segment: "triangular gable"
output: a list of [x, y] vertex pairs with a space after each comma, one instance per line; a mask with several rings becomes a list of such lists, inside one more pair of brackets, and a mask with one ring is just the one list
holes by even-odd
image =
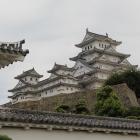
[[106, 51], [113, 52], [113, 53], [117, 53], [112, 47], [108, 47], [110, 48], [106, 49]]
[[19, 81], [17, 85], [16, 85], [14, 89], [21, 87], [25, 85], [23, 82]]
[[88, 75], [86, 75], [78, 82], [81, 83], [84, 81], [85, 81], [90, 78]]
[[106, 61], [110, 61], [106, 55], [102, 55], [99, 59], [100, 60]]
[[83, 67], [87, 69], [92, 69], [90, 70], [94, 69], [90, 67], [92, 66], [87, 66], [89, 65], [85, 63], [81, 60], [78, 60], [74, 66], [73, 68], [76, 69], [82, 68]]
[[55, 63], [52, 69], [52, 70], [58, 67], [59, 66]]
[[52, 73], [50, 77], [47, 79], [52, 79], [58, 77], [58, 76]]
[[87, 34], [86, 34], [82, 42], [82, 43], [87, 41], [88, 40], [92, 39], [93, 37]]
[[132, 65], [127, 61], [129, 60], [125, 59], [119, 64], [130, 65]]
[[30, 74], [40, 75], [34, 70], [29, 73]]
[[76, 76], [83, 75], [83, 74], [88, 72], [94, 69], [93, 68], [89, 67], [80, 61], [78, 60], [75, 65], [74, 67], [75, 71], [73, 72], [74, 78]]

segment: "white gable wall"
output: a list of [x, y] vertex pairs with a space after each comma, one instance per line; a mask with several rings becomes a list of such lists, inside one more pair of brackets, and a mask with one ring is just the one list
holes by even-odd
[[85, 61], [88, 62], [94, 59], [94, 58], [99, 56], [99, 53], [95, 52], [94, 53], [81, 57], [87, 60]]
[[[128, 136], [126, 131], [126, 135], [120, 132], [124, 130], [120, 129], [119, 128], [120, 133], [109, 133], [108, 134], [102, 131], [102, 132], [95, 132], [89, 133], [86, 131], [75, 131], [71, 132], [64, 130], [54, 130], [50, 131], [45, 129], [36, 128], [38, 129], [33, 128], [26, 130], [22, 128], [12, 127], [6, 128], [8, 127], [2, 127], [1, 130], [1, 134], [6, 135], [13, 139], [14, 140], [26, 140], [24, 139], [31, 140], [40, 140], [38, 139], [44, 140], [48, 139], [55, 140], [57, 139], [62, 140], [86, 140], [84, 139], [93, 140], [104, 140], [102, 139], [109, 140], [128, 140], [139, 140], [140, 138], [140, 136], [138, 136], [134, 134], [128, 134]], [[32, 126], [36, 125], [35, 124], [31, 124], [27, 123], [28, 126], [28, 124]], [[99, 128], [100, 131], [100, 129], [102, 130], [102, 128]], [[15, 126], [17, 125], [15, 122]], [[22, 123], [18, 123], [21, 124], [22, 126]], [[57, 125], [56, 128], [58, 127]], [[1, 123], [3, 123], [2, 121]], [[66, 127], [65, 125], [64, 127]], [[108, 130], [106, 131], [108, 132]], [[25, 126], [25, 123], [24, 124]]]
[[40, 78], [31, 76], [27, 76], [21, 79], [28, 83], [33, 84], [37, 84], [39, 80], [39, 79]]
[[110, 64], [106, 64], [99, 62], [96, 63], [95, 63], [91, 66], [96, 67], [98, 67], [102, 69], [109, 70], [111, 70], [115, 67]]
[[91, 83], [86, 85], [86, 89], [97, 89], [101, 87], [103, 83], [102, 82], [94, 81], [95, 82], [91, 82]]

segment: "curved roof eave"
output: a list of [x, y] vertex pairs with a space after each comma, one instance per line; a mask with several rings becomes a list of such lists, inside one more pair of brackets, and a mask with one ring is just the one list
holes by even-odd
[[89, 40], [79, 44], [75, 44], [76, 47], [81, 48], [82, 46], [87, 44], [91, 42], [92, 41], [96, 40], [101, 41], [107, 41], [111, 43], [112, 44], [119, 45], [123, 42], [119, 41], [115, 41], [110, 38], [101, 39], [96, 37], [97, 38], [93, 38]]

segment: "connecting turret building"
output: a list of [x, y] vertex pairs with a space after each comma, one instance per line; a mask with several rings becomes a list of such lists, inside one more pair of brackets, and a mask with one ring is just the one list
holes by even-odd
[[13, 93], [14, 94], [11, 96], [8, 97], [11, 98], [13, 103], [14, 103], [31, 100], [31, 101], [35, 101], [40, 99], [43, 97], [47, 97], [55, 95], [62, 93], [70, 93], [82, 90], [98, 89], [99, 88], [103, 85], [105, 79], [109, 77], [111, 73], [120, 72], [130, 68], [135, 68], [138, 66], [136, 65], [132, 65], [128, 62], [127, 58], [131, 56], [130, 55], [117, 52], [116, 47], [122, 43], [122, 42], [114, 40], [109, 37], [108, 38], [108, 34], [104, 35], [101, 35], [90, 32], [86, 29], [86, 34], [83, 40], [80, 44], [78, 44], [74, 45], [82, 50], [77, 56], [70, 58], [70, 60], [75, 61], [75, 65], [71, 68], [69, 68], [65, 65], [60, 65], [55, 63], [54, 67], [50, 70], [47, 72], [51, 73], [51, 76], [47, 79], [41, 81], [38, 79], [42, 77], [43, 76], [36, 72], [34, 68], [30, 70], [24, 72], [16, 77], [14, 78], [19, 80], [18, 84], [12, 89], [8, 91]]

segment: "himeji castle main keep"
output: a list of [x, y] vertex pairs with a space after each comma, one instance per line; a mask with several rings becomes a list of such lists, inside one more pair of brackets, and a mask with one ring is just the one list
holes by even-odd
[[76, 44], [75, 46], [79, 48], [81, 48], [81, 52], [76, 56], [69, 59], [75, 61], [75, 65], [71, 68], [69, 68], [65, 65], [60, 65], [55, 63], [53, 68], [47, 72], [51, 73], [51, 75], [49, 78], [41, 81], [38, 79], [42, 77], [43, 76], [36, 72], [34, 68], [30, 70], [24, 72], [16, 77], [14, 78], [19, 80], [18, 84], [12, 89], [8, 91], [13, 93], [14, 94], [8, 97], [12, 99], [12, 103], [16, 103], [30, 100], [33, 101], [39, 100], [43, 97], [47, 97], [62, 93], [70, 93], [82, 90], [87, 90], [100, 88], [103, 84], [105, 79], [107, 79], [110, 74], [116, 72], [121, 72], [127, 69], [131, 68], [135, 68], [138, 66], [136, 65], [132, 65], [128, 62], [127, 58], [131, 56], [130, 55], [117, 52], [116, 47], [122, 43], [122, 42], [117, 41], [112, 39], [107, 35], [109, 34], [103, 35], [101, 35], [90, 32], [86, 29], [86, 34], [83, 40], [80, 44]]

